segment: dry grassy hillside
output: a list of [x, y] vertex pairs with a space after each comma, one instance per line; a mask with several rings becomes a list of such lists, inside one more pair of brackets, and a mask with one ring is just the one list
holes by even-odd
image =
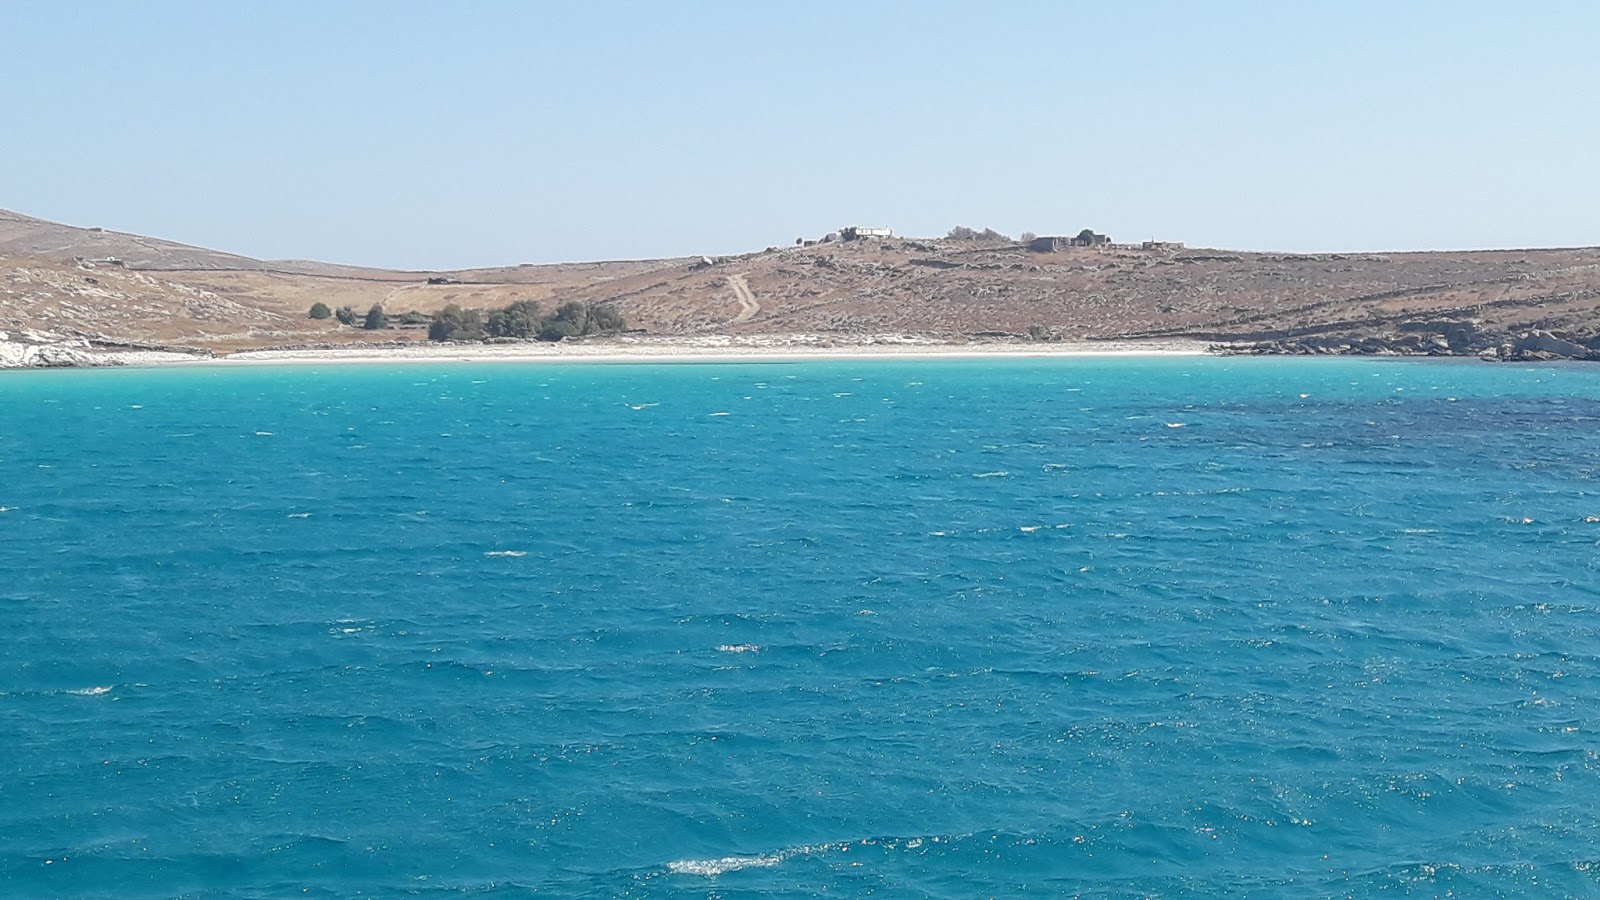
[[491, 268], [442, 273], [375, 270], [304, 262], [267, 262], [133, 235], [74, 228], [0, 211], [0, 327], [42, 329], [120, 342], [228, 349], [314, 343], [423, 339], [421, 329], [372, 332], [306, 317], [311, 304], [433, 312], [447, 304], [489, 309], [522, 299], [554, 304], [573, 299], [616, 308], [632, 328], [661, 335], [802, 333], [850, 335], [903, 332], [955, 338], [1003, 334], [1043, 340], [1188, 336], [1229, 341], [1266, 341], [1283, 348], [1473, 352], [1541, 330], [1581, 344], [1600, 337], [1600, 249], [1370, 254], [1286, 255], [1203, 250], [1165, 251], [1079, 249], [1038, 254], [1010, 242], [878, 239], [771, 250], [715, 260], [669, 260]]

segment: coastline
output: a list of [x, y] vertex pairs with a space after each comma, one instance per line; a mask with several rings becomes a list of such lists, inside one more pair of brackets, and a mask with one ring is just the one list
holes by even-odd
[[527, 363], [633, 363], [637, 364], [779, 362], [831, 360], [974, 359], [1175, 356], [1218, 355], [1220, 347], [1215, 343], [1185, 340], [1102, 341], [1049, 342], [958, 341], [906, 336], [866, 337], [854, 340], [806, 335], [781, 336], [623, 337], [599, 341], [499, 344], [418, 344], [413, 346], [288, 348], [238, 351], [224, 356], [208, 357], [161, 351], [98, 351], [70, 367], [220, 367], [284, 365], [512, 362]]

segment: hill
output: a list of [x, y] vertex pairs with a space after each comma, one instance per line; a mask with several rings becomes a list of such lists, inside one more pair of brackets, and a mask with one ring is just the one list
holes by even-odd
[[632, 329], [654, 335], [815, 334], [853, 338], [880, 333], [914, 334], [946, 339], [1115, 340], [1182, 337], [1249, 345], [1267, 352], [1371, 352], [1583, 356], [1600, 344], [1600, 248], [1373, 254], [1287, 254], [1202, 250], [1080, 248], [1039, 253], [1013, 241], [879, 238], [772, 249], [733, 257], [512, 266], [441, 272], [380, 270], [304, 261], [265, 261], [126, 233], [71, 227], [0, 210], [0, 331], [27, 329], [81, 337], [97, 343], [191, 348], [219, 353], [248, 348], [425, 340], [424, 327], [372, 332], [306, 316], [311, 304], [429, 314], [449, 304], [489, 310], [523, 299], [551, 307], [573, 299], [618, 310]]

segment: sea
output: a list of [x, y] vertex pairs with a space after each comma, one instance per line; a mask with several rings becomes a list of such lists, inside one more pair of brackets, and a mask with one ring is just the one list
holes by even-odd
[[0, 376], [0, 895], [11, 897], [1575, 897], [1600, 895], [1600, 368], [1399, 360], [1169, 357], [690, 364], [436, 363], [5, 372]]

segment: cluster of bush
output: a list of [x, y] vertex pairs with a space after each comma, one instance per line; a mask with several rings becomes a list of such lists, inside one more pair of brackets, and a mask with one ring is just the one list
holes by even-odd
[[[389, 327], [388, 318], [380, 304], [373, 304], [364, 317], [360, 315], [351, 306], [342, 306], [337, 309], [331, 309], [325, 303], [317, 302], [311, 306], [308, 314], [310, 318], [320, 320], [335, 318], [340, 324], [353, 326], [359, 324], [366, 329], [375, 330]], [[407, 315], [423, 315], [409, 312]]]
[[491, 338], [530, 339], [557, 341], [566, 338], [618, 331], [624, 328], [624, 320], [615, 310], [578, 301], [570, 301], [562, 304], [549, 314], [544, 314], [536, 301], [522, 300], [489, 312], [486, 318], [479, 309], [464, 309], [452, 303], [433, 315], [410, 311], [388, 316], [380, 304], [374, 304], [363, 319], [348, 305], [332, 311], [326, 304], [319, 302], [310, 307], [309, 316], [314, 319], [336, 318], [342, 325], [359, 325], [369, 331], [399, 326], [427, 326], [430, 341], [480, 341]]
[[989, 228], [978, 231], [969, 227], [958, 225], [951, 229], [946, 236], [947, 240], [971, 242], [1012, 242], [1012, 238], [1004, 234]]

